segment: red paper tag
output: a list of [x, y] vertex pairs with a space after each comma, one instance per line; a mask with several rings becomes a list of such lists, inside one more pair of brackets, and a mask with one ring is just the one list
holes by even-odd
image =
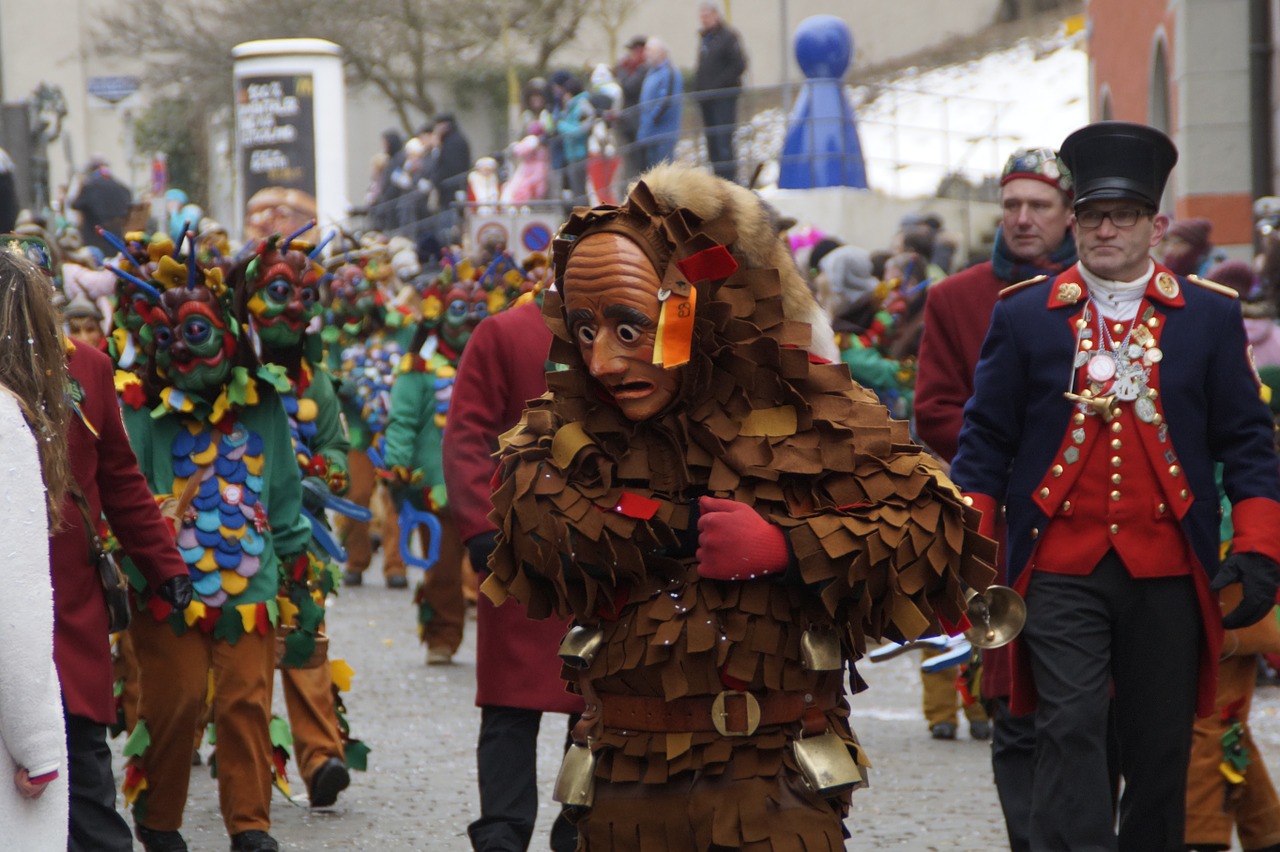
[[624, 516], [649, 521], [656, 513], [660, 506], [660, 502], [650, 498], [646, 498], [630, 492], [624, 492], [612, 510]]
[[721, 280], [730, 276], [738, 269], [738, 264], [726, 247], [716, 246], [696, 253], [687, 258], [676, 262], [676, 266], [690, 283], [708, 280]]

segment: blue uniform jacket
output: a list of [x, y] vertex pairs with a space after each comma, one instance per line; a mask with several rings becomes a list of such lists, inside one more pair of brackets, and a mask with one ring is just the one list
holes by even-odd
[[[1075, 408], [1064, 395], [1072, 375], [1076, 347], [1074, 322], [1082, 313], [1087, 296], [1075, 302], [1058, 298], [1060, 281], [1081, 281], [1075, 266], [1054, 279], [1028, 285], [1006, 295], [996, 306], [976, 370], [974, 394], [966, 405], [958, 452], [951, 468], [952, 479], [965, 493], [986, 495], [1005, 505], [1008, 524], [1008, 573], [1013, 586], [1034, 552], [1036, 529], [1044, 530], [1048, 518], [1034, 498], [1068, 431]], [[1250, 360], [1238, 301], [1177, 276], [1179, 298], [1159, 298], [1154, 281], [1165, 269], [1157, 264], [1146, 293], [1163, 328], [1157, 389], [1172, 445], [1183, 470], [1191, 502], [1180, 523], [1205, 572], [1212, 578], [1218, 568], [1219, 512], [1214, 473], [1215, 462], [1222, 462], [1224, 490], [1233, 504], [1254, 497], [1280, 502], [1280, 481], [1270, 412], [1259, 396], [1257, 379]]]

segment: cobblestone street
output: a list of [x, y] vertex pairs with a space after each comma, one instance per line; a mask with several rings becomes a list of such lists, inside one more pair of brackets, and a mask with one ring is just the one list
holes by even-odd
[[[453, 666], [426, 667], [424, 648], [418, 644], [409, 592], [384, 589], [376, 562], [362, 587], [347, 589], [330, 604], [329, 621], [333, 655], [347, 660], [357, 673], [346, 700], [354, 735], [370, 744], [369, 772], [352, 774], [352, 784], [333, 809], [311, 812], [306, 806], [302, 779], [291, 777], [296, 804], [275, 793], [272, 834], [286, 850], [467, 850], [466, 825], [478, 816], [474, 749], [480, 714], [474, 706], [474, 620], [469, 620], [465, 642]], [[920, 710], [919, 655], [909, 654], [881, 664], [862, 663], [860, 670], [872, 687], [852, 700], [854, 725], [874, 764], [870, 788], [857, 792], [847, 826], [852, 835], [846, 847], [852, 850], [902, 849], [911, 852], [964, 852], [1007, 848], [990, 766], [988, 743], [970, 740], [964, 723], [956, 742], [931, 741]], [[184, 832], [193, 852], [214, 852], [229, 847], [217, 806], [216, 783], [201, 766], [194, 769]], [[557, 807], [549, 798], [565, 730], [561, 717], [546, 716], [540, 744], [540, 814], [531, 850], [547, 850], [549, 828]], [[1268, 756], [1280, 755], [1280, 688], [1260, 688], [1253, 712], [1255, 736]], [[124, 739], [112, 743], [118, 757]]]

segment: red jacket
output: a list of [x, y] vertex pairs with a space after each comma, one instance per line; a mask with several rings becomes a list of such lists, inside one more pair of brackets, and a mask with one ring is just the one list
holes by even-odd
[[919, 350], [914, 407], [917, 434], [933, 453], [949, 463], [955, 457], [963, 416], [963, 407], [973, 393], [974, 373], [1000, 290], [1012, 284], [994, 276], [992, 263], [988, 261], [966, 269], [933, 285], [928, 289], [924, 317], [924, 331]]
[[[915, 428], [920, 439], [937, 456], [949, 463], [956, 454], [964, 407], [973, 393], [975, 369], [1000, 291], [1012, 283], [996, 277], [991, 261], [987, 261], [950, 276], [928, 288], [924, 314], [924, 330], [919, 348], [914, 406]], [[987, 697], [1008, 697], [1013, 687], [1008, 648], [983, 651], [982, 690]], [[991, 534], [1000, 542], [997, 582], [1005, 583], [1003, 558], [1005, 531], [1001, 519], [995, 517]]]
[[[154, 588], [187, 571], [139, 468], [123, 426], [114, 385], [112, 361], [103, 353], [77, 342], [69, 360], [69, 374], [82, 390], [81, 413], [99, 434], [95, 437], [79, 416], [73, 415], [68, 431], [69, 459], [77, 485], [86, 497], [92, 517], [103, 512], [123, 548]], [[105, 604], [96, 567], [90, 562], [87, 536], [77, 503], [69, 494], [62, 505], [63, 524], [50, 543], [55, 609], [54, 653], [67, 711], [107, 725], [116, 719]]]
[[[519, 422], [527, 402], [546, 392], [545, 365], [552, 338], [536, 303], [530, 303], [497, 314], [478, 324], [462, 356], [452, 394], [443, 444], [444, 473], [451, 510], [464, 542], [496, 528], [487, 517], [492, 508], [490, 483], [498, 463], [491, 455], [498, 449], [498, 437]], [[570, 623], [558, 619], [530, 620], [526, 608], [510, 598], [496, 608], [483, 593], [477, 603], [477, 705], [495, 705], [556, 712], [581, 712], [582, 698], [565, 692], [557, 649]], [[475, 566], [485, 576], [484, 566]]]

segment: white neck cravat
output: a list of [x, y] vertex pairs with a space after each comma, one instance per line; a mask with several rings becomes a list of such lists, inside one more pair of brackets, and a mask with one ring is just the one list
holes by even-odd
[[1154, 262], [1149, 260], [1148, 265], [1143, 274], [1133, 281], [1116, 281], [1102, 278], [1090, 272], [1082, 262], [1078, 264], [1081, 275], [1086, 284], [1090, 296], [1107, 318], [1116, 321], [1128, 321], [1136, 316], [1149, 279], [1154, 270]]

